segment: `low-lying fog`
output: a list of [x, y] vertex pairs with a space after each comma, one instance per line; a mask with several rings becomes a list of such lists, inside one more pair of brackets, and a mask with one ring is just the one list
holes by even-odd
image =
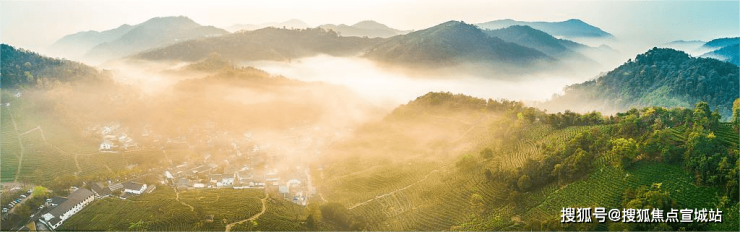
[[461, 93], [481, 98], [504, 99], [530, 101], [543, 101], [549, 99], [553, 94], [562, 93], [563, 87], [570, 84], [579, 83], [595, 77], [599, 73], [584, 73], [577, 76], [562, 76], [542, 74], [522, 76], [514, 80], [499, 80], [494, 76], [474, 76], [467, 74], [440, 76], [424, 76], [395, 72], [378, 67], [373, 62], [360, 58], [346, 58], [322, 55], [288, 62], [244, 62], [239, 65], [252, 66], [270, 73], [304, 81], [320, 81], [348, 87], [360, 95], [376, 104], [393, 107], [407, 102], [432, 91], [445, 91], [455, 93]]

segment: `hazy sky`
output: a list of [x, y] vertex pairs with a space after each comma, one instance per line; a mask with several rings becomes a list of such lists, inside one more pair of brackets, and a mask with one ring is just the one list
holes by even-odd
[[621, 38], [654, 43], [660, 43], [678, 39], [691, 40], [708, 40], [719, 37], [740, 35], [740, 1], [713, 2], [705, 1], [684, 2], [666, 1], [633, 2], [621, 1], [612, 2], [598, 1], [503, 1], [453, 0], [390, 1], [386, 0], [358, 1], [287, 1], [283, 0], [215, 1], [116, 1], [107, 0], [87, 1], [38, 1], [24, 0], [20, 1], [0, 0], [0, 41], [29, 49], [43, 49], [64, 35], [86, 30], [102, 30], [111, 29], [123, 24], [138, 24], [152, 17], [182, 15], [187, 16], [201, 24], [225, 27], [238, 23], [251, 23], [276, 22], [291, 19], [300, 19], [312, 26], [329, 23], [352, 24], [362, 20], [372, 19], [399, 29], [422, 29], [450, 20], [462, 20], [468, 23], [476, 23], [505, 18], [530, 21], [559, 21], [575, 18], [581, 19]]

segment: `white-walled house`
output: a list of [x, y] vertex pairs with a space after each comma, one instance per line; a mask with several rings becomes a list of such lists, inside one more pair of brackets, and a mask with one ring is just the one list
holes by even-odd
[[108, 152], [112, 151], [113, 145], [114, 144], [110, 141], [106, 139], [100, 144], [99, 149], [100, 152]]
[[82, 188], [80, 188], [74, 192], [67, 197], [67, 200], [57, 206], [47, 213], [41, 216], [40, 221], [53, 229], [55, 229], [62, 225], [62, 223], [70, 217], [78, 212], [88, 204], [94, 200], [95, 195], [92, 191]]
[[224, 176], [221, 181], [220, 184], [223, 186], [232, 186], [234, 183], [234, 177], [232, 176]]
[[123, 184], [124, 192], [129, 193], [140, 195], [141, 194], [147, 189], [147, 185], [146, 184], [142, 184], [131, 182], [127, 182]]

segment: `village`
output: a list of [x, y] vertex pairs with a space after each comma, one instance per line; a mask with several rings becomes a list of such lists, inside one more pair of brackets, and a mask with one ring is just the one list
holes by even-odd
[[[174, 137], [167, 137], [154, 133], [148, 125], [137, 131], [115, 122], [86, 128], [84, 133], [91, 137], [99, 137], [100, 141], [97, 155], [118, 155], [133, 151], [142, 151], [161, 150], [161, 155], [165, 156], [165, 164], [134, 175], [105, 180], [87, 181], [81, 186], [71, 186], [67, 197], [54, 196], [47, 200], [28, 221], [35, 221], [37, 228], [57, 229], [66, 220], [96, 199], [114, 197], [124, 200], [154, 191], [157, 187], [172, 188], [178, 191], [209, 191], [213, 189], [231, 188], [236, 189], [257, 189], [275, 197], [280, 197], [297, 205], [306, 206], [310, 198], [316, 194], [316, 188], [312, 185], [310, 164], [320, 153], [320, 148], [327, 137], [336, 136], [337, 132], [329, 133], [316, 126], [308, 126], [300, 128], [290, 128], [271, 136], [270, 142], [259, 142], [254, 132], [248, 131], [234, 137], [227, 132], [217, 132], [213, 122], [207, 122], [201, 127], [194, 126], [181, 135]], [[185, 150], [197, 155], [185, 157], [172, 157], [174, 152]], [[140, 164], [132, 163], [125, 168], [130, 169]], [[13, 207], [16, 203], [5, 207]]]

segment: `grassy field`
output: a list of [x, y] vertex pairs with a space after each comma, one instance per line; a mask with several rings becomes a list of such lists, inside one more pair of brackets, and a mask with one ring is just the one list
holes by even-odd
[[124, 154], [104, 153], [99, 153], [97, 149], [99, 141], [91, 138], [84, 138], [81, 134], [82, 129], [65, 123], [63, 119], [57, 117], [55, 112], [47, 99], [38, 93], [28, 92], [19, 98], [13, 97], [3, 91], [3, 102], [11, 103], [9, 107], [4, 105], [0, 108], [0, 138], [2, 149], [0, 153], [0, 181], [5, 182], [22, 181], [46, 185], [61, 176], [71, 176], [85, 180], [102, 176], [115, 176], [118, 171], [124, 169], [129, 159]]
[[160, 186], [154, 192], [125, 200], [110, 197], [95, 201], [79, 213], [70, 218], [59, 230], [115, 230], [119, 231], [128, 230], [204, 230], [208, 231], [223, 230], [228, 223], [248, 218], [260, 211], [261, 205], [259, 198], [264, 196], [263, 192], [258, 190], [211, 189], [186, 191], [179, 194], [180, 202], [178, 202], [175, 191], [165, 186]]

